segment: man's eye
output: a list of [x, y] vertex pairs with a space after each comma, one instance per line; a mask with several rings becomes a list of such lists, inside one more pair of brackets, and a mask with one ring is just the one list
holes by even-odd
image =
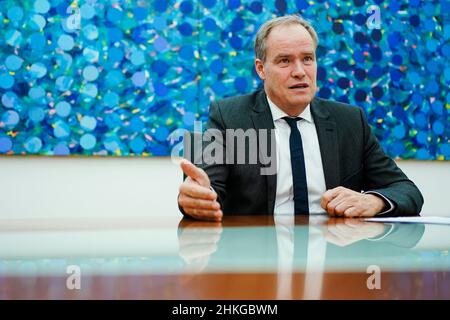
[[280, 61], [280, 63], [285, 64], [289, 63], [289, 59], [287, 58], [282, 58]]
[[311, 56], [306, 56], [304, 59], [304, 60], [309, 62], [314, 60], [313, 59]]

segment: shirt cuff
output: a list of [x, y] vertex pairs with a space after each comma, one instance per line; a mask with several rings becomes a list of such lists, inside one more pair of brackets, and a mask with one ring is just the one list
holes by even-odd
[[388, 203], [389, 208], [382, 212], [376, 214], [375, 216], [381, 215], [389, 213], [395, 209], [395, 206], [393, 202], [382, 194], [378, 192], [374, 191], [367, 191], [362, 193], [367, 194], [373, 194], [378, 196], [384, 200], [387, 205]]

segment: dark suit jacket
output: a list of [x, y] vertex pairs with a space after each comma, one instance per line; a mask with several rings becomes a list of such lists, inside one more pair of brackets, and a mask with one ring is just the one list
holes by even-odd
[[[383, 151], [370, 129], [362, 109], [345, 104], [316, 98], [311, 101], [311, 110], [317, 131], [327, 190], [341, 186], [357, 191], [376, 191], [388, 198], [395, 204], [395, 210], [389, 215], [418, 215], [423, 204], [423, 197], [418, 189]], [[273, 214], [276, 194], [276, 175], [261, 175], [261, 165], [258, 161], [258, 164], [224, 164], [200, 165], [207, 173], [211, 181], [211, 185], [218, 194], [219, 201], [225, 215]], [[212, 103], [210, 107], [207, 129], [214, 128], [223, 132], [225, 138], [225, 129], [274, 129], [274, 124], [265, 92], [261, 90], [248, 95], [229, 98]]]

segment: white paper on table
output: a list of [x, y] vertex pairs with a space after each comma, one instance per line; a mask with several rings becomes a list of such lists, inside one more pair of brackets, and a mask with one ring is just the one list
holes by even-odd
[[430, 217], [388, 217], [384, 218], [380, 217], [365, 218], [364, 221], [377, 222], [401, 223], [412, 223], [435, 224], [443, 224], [450, 225], [450, 217], [443, 217], [434, 216]]

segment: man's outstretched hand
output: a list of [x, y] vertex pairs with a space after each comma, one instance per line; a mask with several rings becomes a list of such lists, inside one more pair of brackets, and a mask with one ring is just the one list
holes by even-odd
[[219, 203], [217, 200], [217, 193], [210, 188], [210, 181], [208, 175], [202, 170], [187, 160], [183, 159], [180, 164], [182, 170], [187, 177], [180, 187], [179, 190], [178, 204], [183, 209], [185, 213], [194, 218], [202, 220], [221, 221], [223, 216]]

